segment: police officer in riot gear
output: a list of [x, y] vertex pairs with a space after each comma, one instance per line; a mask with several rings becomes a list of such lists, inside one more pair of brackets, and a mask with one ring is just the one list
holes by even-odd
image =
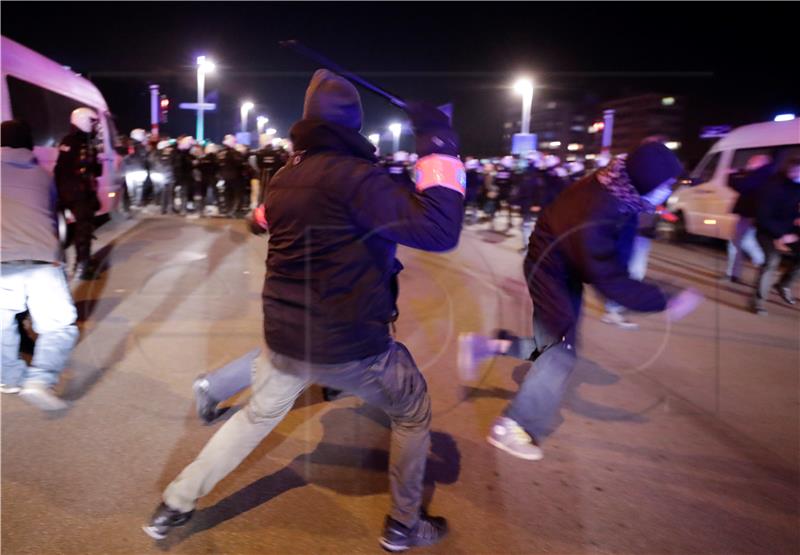
[[179, 210], [181, 215], [186, 215], [188, 202], [192, 197], [194, 193], [194, 158], [190, 151], [195, 142], [192, 136], [185, 136], [178, 139], [177, 146], [173, 159], [173, 166], [175, 186], [180, 187], [180, 206]]
[[266, 192], [266, 188], [270, 180], [285, 163], [282, 153], [269, 142], [267, 134], [260, 137], [261, 147], [255, 153], [255, 158], [259, 173], [260, 192], [257, 204], [262, 204]]
[[204, 155], [198, 160], [198, 167], [200, 171], [200, 179], [199, 190], [200, 202], [199, 209], [201, 216], [204, 214], [205, 205], [209, 190], [211, 190], [214, 201], [219, 208], [219, 202], [216, 185], [219, 178], [219, 170], [220, 166], [218, 156], [219, 146], [210, 142], [205, 148]]
[[98, 161], [96, 143], [97, 128], [99, 120], [95, 111], [85, 106], [72, 111], [70, 119], [71, 126], [70, 133], [62, 139], [54, 171], [60, 206], [70, 211], [75, 219], [73, 240], [75, 245], [76, 255], [75, 275], [84, 280], [93, 279], [95, 271], [91, 259], [91, 243], [94, 226], [93, 221], [94, 215], [101, 207], [97, 194], [97, 179], [102, 173], [102, 164]]
[[225, 135], [223, 142], [223, 147], [218, 154], [220, 169], [220, 176], [224, 183], [224, 187], [225, 191], [224, 195], [225, 205], [224, 209], [229, 217], [235, 217], [241, 205], [243, 189], [242, 183], [243, 179], [242, 172], [242, 168], [244, 161], [242, 156], [236, 148], [236, 138], [232, 135]]

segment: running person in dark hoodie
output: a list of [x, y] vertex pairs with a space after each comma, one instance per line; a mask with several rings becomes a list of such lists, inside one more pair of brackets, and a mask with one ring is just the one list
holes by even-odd
[[362, 112], [359, 94], [349, 82], [323, 69], [315, 72], [306, 94], [303, 119], [292, 127], [291, 136], [295, 151], [286, 167], [272, 179], [266, 197], [266, 217], [270, 232], [266, 274], [263, 295], [266, 351], [254, 361], [253, 394], [247, 407], [228, 420], [190, 465], [168, 486], [146, 532], [158, 540], [190, 518], [198, 500], [234, 469], [284, 417], [302, 391], [313, 382], [349, 392], [386, 411], [393, 423], [389, 474], [392, 504], [380, 542], [389, 551], [436, 543], [446, 532], [446, 521], [422, 512], [423, 475], [430, 442], [431, 407], [426, 382], [407, 349], [392, 339], [389, 324], [394, 315], [392, 282], [397, 244], [430, 251], [444, 251], [456, 247], [462, 223], [465, 170], [457, 155], [457, 139], [446, 116], [431, 106], [412, 104], [408, 110], [415, 132], [419, 157], [415, 192], [398, 183], [375, 164], [374, 147], [360, 133]]
[[531, 237], [524, 269], [534, 307], [534, 338], [520, 338], [504, 332], [493, 340], [476, 334], [462, 334], [459, 343], [459, 367], [463, 378], [472, 379], [478, 362], [491, 356], [504, 355], [534, 361], [516, 396], [501, 416], [496, 419], [487, 440], [493, 445], [519, 458], [537, 460], [543, 457], [538, 445], [550, 431], [550, 424], [559, 407], [568, 380], [576, 361], [576, 334], [581, 311], [583, 284], [591, 284], [605, 297], [633, 310], [651, 312], [666, 310], [672, 320], [680, 319], [693, 310], [701, 300], [700, 294], [688, 289], [669, 299], [663, 290], [653, 284], [630, 278], [624, 253], [629, 252], [634, 235], [623, 231], [635, 213], [651, 211], [668, 197], [673, 183], [682, 170], [680, 164], [672, 152], [659, 142], [639, 146], [626, 160], [616, 159], [608, 167], [585, 178], [563, 191], [549, 207], [544, 210]]

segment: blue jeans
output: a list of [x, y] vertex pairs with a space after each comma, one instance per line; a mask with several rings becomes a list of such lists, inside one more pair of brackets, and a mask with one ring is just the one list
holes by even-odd
[[389, 466], [389, 479], [392, 502], [391, 517], [410, 527], [417, 522], [422, 502], [424, 473], [430, 444], [431, 405], [426, 382], [408, 350], [401, 343], [393, 343], [385, 353], [364, 359], [341, 364], [313, 364], [268, 351], [259, 354], [251, 363], [253, 392], [247, 407], [238, 412], [219, 429], [197, 457], [164, 491], [163, 500], [170, 507], [183, 511], [193, 510], [197, 500], [206, 494], [245, 459], [287, 414], [300, 394], [313, 383], [353, 393], [368, 403], [386, 412], [392, 421], [392, 429]]
[[[9, 386], [20, 386], [27, 381], [43, 383], [49, 386], [56, 385], [80, 333], [76, 325], [77, 313], [62, 266], [51, 264], [14, 263], [0, 264], [0, 323], [2, 327], [2, 384]], [[31, 367], [19, 358], [20, 337], [16, 320], [16, 315], [26, 310], [30, 311], [34, 331], [38, 334]]]
[[749, 218], [741, 217], [737, 223], [735, 228], [734, 235], [727, 245], [728, 261], [726, 275], [735, 278], [740, 278], [742, 270], [743, 261], [742, 252], [746, 253], [750, 258], [754, 265], [761, 266], [765, 263], [765, 254], [756, 237], [756, 230], [753, 218]]
[[559, 280], [551, 276], [534, 277], [530, 282], [534, 309], [533, 320], [534, 338], [519, 337], [512, 339], [512, 344], [505, 356], [533, 360], [532, 364], [521, 385], [518, 393], [504, 411], [505, 416], [514, 420], [540, 443], [552, 432], [552, 423], [560, 405], [576, 361], [576, 351], [575, 347], [577, 326], [581, 311], [583, 286], [577, 279], [567, 278]]
[[209, 397], [215, 401], [220, 402], [230, 398], [247, 388], [251, 386], [252, 368], [253, 363], [263, 351], [259, 348], [255, 348], [248, 352], [243, 356], [208, 374], [205, 377], [209, 385], [208, 392]]

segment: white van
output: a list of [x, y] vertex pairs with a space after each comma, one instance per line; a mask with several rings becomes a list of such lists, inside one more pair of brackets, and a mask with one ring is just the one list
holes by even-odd
[[676, 233], [678, 237], [685, 234], [708, 236], [727, 240], [732, 237], [738, 216], [730, 213], [739, 194], [728, 186], [728, 178], [730, 174], [743, 169], [750, 158], [758, 154], [767, 154], [774, 157], [775, 153], [787, 149], [796, 154], [800, 154], [800, 118], [789, 121], [760, 123], [736, 128], [714, 144], [690, 175], [693, 186], [680, 186], [667, 202], [668, 209], [677, 216]]
[[2, 75], [0, 113], [2, 121], [13, 119], [25, 120], [31, 127], [33, 133], [36, 157], [44, 168], [52, 173], [58, 154], [58, 146], [62, 138], [70, 132], [70, 113], [76, 108], [84, 106], [94, 109], [100, 117], [100, 128], [98, 139], [99, 157], [103, 165], [103, 173], [98, 182], [98, 197], [101, 203], [99, 215], [115, 210], [120, 201], [121, 193], [118, 171], [121, 159], [114, 148], [119, 146], [114, 125], [105, 100], [94, 84], [65, 67], [3, 36], [0, 45], [0, 70]]

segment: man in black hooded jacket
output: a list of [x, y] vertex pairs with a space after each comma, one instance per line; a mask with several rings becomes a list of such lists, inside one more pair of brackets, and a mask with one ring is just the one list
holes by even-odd
[[214, 436], [200, 454], [167, 488], [146, 532], [158, 540], [190, 518], [197, 501], [234, 469], [283, 418], [303, 390], [312, 382], [349, 392], [386, 411], [392, 420], [392, 440], [389, 471], [392, 506], [379, 543], [391, 552], [434, 543], [446, 533], [446, 521], [422, 512], [422, 483], [430, 439], [431, 408], [426, 382], [406, 348], [392, 339], [389, 325], [395, 315], [392, 287], [397, 244], [430, 251], [444, 251], [456, 247], [461, 227], [465, 181], [464, 166], [457, 157], [457, 138], [444, 114], [427, 105], [411, 104], [408, 111], [416, 132], [418, 158], [415, 189], [398, 182], [376, 164], [373, 145], [359, 133], [362, 116], [359, 94], [349, 82], [325, 70], [316, 71], [306, 93], [303, 119], [292, 127], [291, 138], [295, 151], [286, 166], [271, 181], [265, 200], [269, 245], [263, 297], [266, 350], [254, 363], [253, 394], [247, 407], [232, 417]]
[[524, 270], [534, 308], [533, 323], [535, 338], [521, 338], [503, 332], [493, 340], [472, 333], [460, 336], [459, 367], [464, 378], [473, 378], [476, 366], [482, 359], [500, 354], [534, 361], [517, 394], [501, 416], [495, 420], [487, 440], [492, 445], [522, 459], [537, 460], [543, 457], [539, 444], [551, 431], [551, 423], [557, 411], [576, 360], [575, 346], [584, 284], [591, 284], [605, 297], [629, 309], [645, 312], [667, 311], [672, 320], [680, 319], [696, 308], [701, 298], [698, 292], [689, 289], [670, 298], [663, 289], [646, 281], [638, 281], [629, 276], [627, 259], [635, 233], [629, 232], [632, 219], [639, 213], [652, 211], [666, 200], [681, 169], [678, 159], [661, 143], [649, 143], [639, 147], [624, 160], [619, 160], [567, 188], [543, 212], [531, 237], [524, 265]]

